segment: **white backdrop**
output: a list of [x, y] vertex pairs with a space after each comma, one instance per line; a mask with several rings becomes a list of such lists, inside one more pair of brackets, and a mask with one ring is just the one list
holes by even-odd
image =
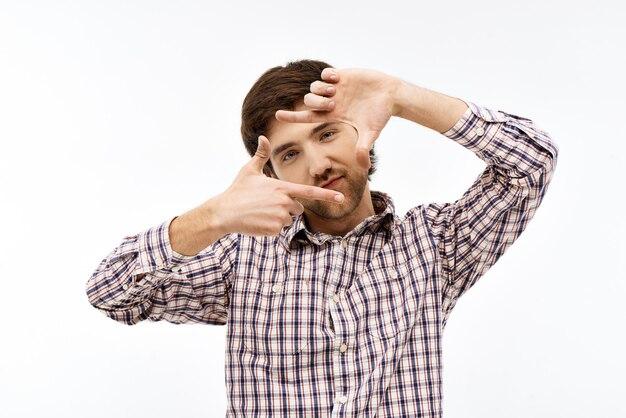
[[[227, 4], [195, 1], [0, 1], [0, 278], [0, 417], [217, 417], [225, 415], [224, 358], [225, 327], [143, 322], [130, 328], [106, 318], [89, 305], [83, 288], [94, 269], [123, 238], [188, 210], [225, 189], [248, 158], [239, 137], [240, 105], [250, 86], [265, 69], [299, 58], [323, 59], [338, 67], [367, 67], [389, 73], [431, 89], [529, 118], [550, 133], [560, 148], [559, 164], [543, 204], [521, 238], [468, 294], [462, 297], [452, 314], [444, 338], [444, 408], [446, 418], [497, 417], [623, 417], [626, 367], [623, 296], [626, 289], [623, 261], [625, 136], [623, 131], [625, 55], [624, 2], [538, 1], [362, 2], [233, 1]], [[420, 203], [452, 201], [461, 196], [485, 166], [474, 154], [432, 131], [405, 121], [392, 120], [377, 143], [380, 165], [371, 187], [392, 194], [399, 214]]]

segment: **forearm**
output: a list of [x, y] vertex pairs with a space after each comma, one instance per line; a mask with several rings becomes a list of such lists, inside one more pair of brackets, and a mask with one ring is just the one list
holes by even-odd
[[188, 257], [172, 252], [168, 231], [172, 221], [167, 221], [145, 231], [126, 237], [107, 257], [103, 259], [86, 284], [86, 292], [90, 303], [109, 317], [124, 324], [134, 324], [146, 319], [154, 321], [163, 320], [175, 323], [192, 322], [198, 323], [221, 324], [225, 323], [227, 313], [229, 283], [231, 276], [231, 270], [237, 256], [238, 244], [237, 235], [224, 235], [205, 252], [193, 257]]
[[455, 125], [468, 108], [467, 104], [462, 100], [417, 86], [402, 80], [398, 80], [393, 95], [393, 116], [400, 117], [412, 121], [441, 133], [445, 132]]

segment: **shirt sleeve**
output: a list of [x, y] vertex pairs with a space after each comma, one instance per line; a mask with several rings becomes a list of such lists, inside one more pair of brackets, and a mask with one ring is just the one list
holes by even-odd
[[558, 148], [547, 133], [540, 129], [529, 119], [500, 111], [496, 112], [468, 102], [468, 110], [451, 129], [443, 134], [473, 152], [488, 165], [462, 197], [453, 203], [427, 205], [425, 218], [435, 239], [443, 273], [443, 300], [444, 324], [459, 297], [467, 291], [502, 255], [523, 231], [542, 201], [553, 174], [556, 164]]
[[86, 284], [86, 291], [90, 304], [114, 320], [131, 325], [146, 319], [153, 321], [163, 320], [174, 323], [199, 323], [221, 325], [226, 323], [229, 307], [232, 276], [239, 242], [237, 234], [227, 234], [195, 256], [184, 256], [173, 251], [169, 239], [169, 226], [175, 217], [157, 226], [125, 238], [99, 265]]

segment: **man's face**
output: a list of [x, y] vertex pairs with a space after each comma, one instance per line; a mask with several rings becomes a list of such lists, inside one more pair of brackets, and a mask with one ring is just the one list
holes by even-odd
[[356, 129], [348, 124], [339, 122], [327, 123], [289, 123], [275, 120], [270, 123], [268, 135], [271, 146], [271, 161], [276, 175], [280, 180], [296, 183], [328, 188], [342, 192], [346, 199], [340, 204], [300, 198], [296, 199], [308, 210], [322, 218], [333, 219], [340, 219], [352, 213], [362, 201], [368, 178], [368, 170], [361, 167], [356, 161], [356, 147], [358, 136]]

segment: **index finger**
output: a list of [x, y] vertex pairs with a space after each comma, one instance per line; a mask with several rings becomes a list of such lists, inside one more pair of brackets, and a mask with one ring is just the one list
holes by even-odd
[[286, 122], [303, 123], [309, 123], [324, 122], [328, 121], [328, 117], [325, 114], [326, 112], [308, 110], [297, 111], [279, 110], [275, 114], [275, 118], [280, 121]]
[[293, 198], [297, 197], [312, 200], [320, 200], [335, 203], [342, 203], [345, 198], [342, 193], [320, 187], [300, 184], [287, 182], [278, 180], [282, 183], [282, 186], [287, 194]]

